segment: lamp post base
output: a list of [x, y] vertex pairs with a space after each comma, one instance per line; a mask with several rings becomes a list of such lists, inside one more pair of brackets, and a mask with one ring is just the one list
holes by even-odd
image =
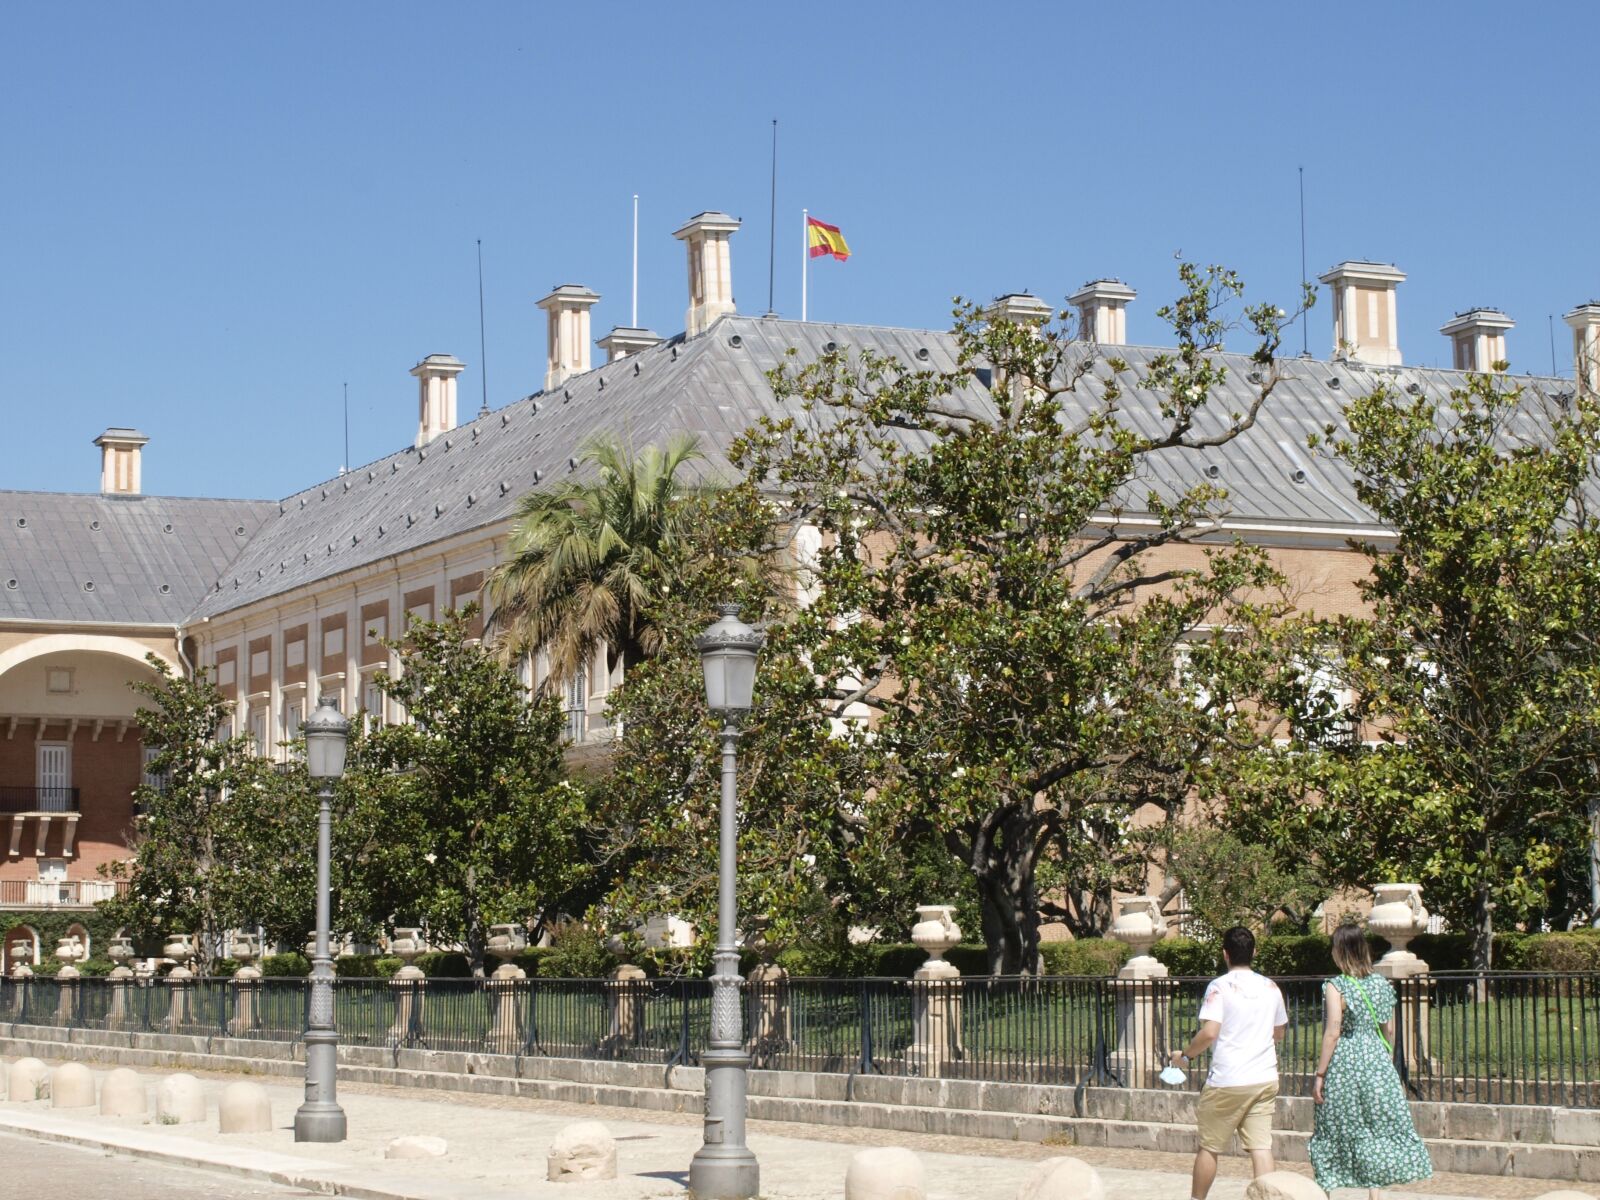
[[751, 1200], [759, 1195], [759, 1163], [745, 1141], [746, 1090], [749, 1056], [737, 1047], [709, 1047], [700, 1059], [705, 1070], [706, 1115], [704, 1143], [690, 1161], [689, 1190], [695, 1200]]
[[347, 1124], [345, 1112], [337, 1103], [319, 1102], [306, 1102], [296, 1112], [294, 1122], [294, 1138], [295, 1142], [320, 1143], [335, 1143], [345, 1141], [347, 1133]]

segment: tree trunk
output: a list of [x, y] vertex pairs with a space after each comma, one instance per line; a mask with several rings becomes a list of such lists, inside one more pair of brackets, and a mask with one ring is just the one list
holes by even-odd
[[1492, 968], [1493, 954], [1493, 913], [1495, 905], [1491, 899], [1488, 883], [1479, 883], [1474, 902], [1474, 922], [1472, 946], [1472, 961], [1474, 970], [1487, 971]]
[[995, 823], [998, 827], [974, 837], [971, 863], [981, 898], [983, 931], [990, 975], [1039, 974], [1039, 913], [1034, 890], [1034, 846], [1029, 815], [1015, 806]]
[[475, 881], [475, 867], [468, 865], [465, 875], [464, 943], [472, 977], [478, 980], [485, 977], [485, 956], [486, 938], [479, 907], [476, 900]]

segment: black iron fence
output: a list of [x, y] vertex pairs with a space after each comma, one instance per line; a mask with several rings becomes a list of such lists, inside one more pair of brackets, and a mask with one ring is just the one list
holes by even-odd
[[[756, 1068], [868, 1075], [901, 1075], [1078, 1086], [1150, 1087], [1171, 1050], [1184, 1047], [1196, 1028], [1204, 979], [1123, 980], [1102, 978], [792, 979], [769, 975], [746, 985], [746, 1038]], [[335, 1016], [341, 1043], [358, 1045], [673, 1064], [696, 1063], [708, 1037], [711, 987], [706, 979], [535, 979], [337, 979]], [[1415, 1099], [1600, 1107], [1600, 974], [1438, 973], [1399, 982], [1394, 1045], [1396, 1067]], [[264, 978], [249, 983], [219, 979], [0, 980], [0, 1020], [22, 1024], [294, 1040], [306, 1029], [308, 989], [303, 979]], [[1320, 1050], [1324, 1014], [1322, 979], [1279, 978], [1289, 1020], [1278, 1054], [1284, 1094], [1307, 1095]], [[1191, 1086], [1200, 1086], [1207, 1064], [1202, 1060], [1191, 1069]]]

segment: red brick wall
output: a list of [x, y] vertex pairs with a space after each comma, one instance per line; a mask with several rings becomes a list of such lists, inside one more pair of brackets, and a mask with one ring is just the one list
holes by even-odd
[[[80, 812], [75, 834], [73, 857], [68, 860], [68, 879], [98, 879], [98, 865], [129, 856], [127, 841], [133, 818], [132, 791], [140, 781], [142, 757], [138, 729], [130, 727], [120, 743], [113, 728], [103, 728], [97, 741], [91, 728], [80, 728], [72, 740], [72, 781], [80, 795]], [[62, 858], [65, 820], [53, 817], [42, 856], [36, 855], [35, 820], [27, 820], [17, 858], [9, 855], [12, 817], [0, 819], [0, 880], [30, 880], [38, 877], [37, 857]], [[33, 736], [23, 737], [19, 728], [17, 737], [0, 739], [0, 782], [24, 786], [36, 786], [36, 748]], [[65, 726], [48, 728], [46, 740], [62, 740], [68, 730]]]

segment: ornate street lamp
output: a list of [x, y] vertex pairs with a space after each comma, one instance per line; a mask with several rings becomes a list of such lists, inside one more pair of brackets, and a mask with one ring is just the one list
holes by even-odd
[[759, 1194], [759, 1164], [745, 1142], [748, 1054], [744, 1053], [738, 952], [735, 944], [737, 920], [736, 891], [737, 817], [736, 750], [741, 718], [751, 708], [757, 657], [766, 637], [738, 619], [737, 604], [719, 605], [720, 618], [695, 639], [701, 655], [709, 709], [722, 719], [722, 758], [719, 863], [719, 923], [711, 982], [713, 986], [709, 1048], [701, 1057], [705, 1072], [705, 1116], [703, 1144], [691, 1161], [689, 1189], [698, 1200], [746, 1200]]
[[334, 1020], [333, 970], [329, 947], [331, 806], [333, 783], [343, 775], [350, 722], [341, 715], [333, 694], [324, 694], [312, 716], [303, 723], [308, 773], [316, 789], [319, 803], [315, 953], [310, 980], [310, 1002], [308, 1027], [304, 1037], [306, 1048], [305, 1101], [295, 1114], [294, 1130], [296, 1142], [340, 1142], [346, 1138], [346, 1115], [336, 1100], [337, 1036]]

